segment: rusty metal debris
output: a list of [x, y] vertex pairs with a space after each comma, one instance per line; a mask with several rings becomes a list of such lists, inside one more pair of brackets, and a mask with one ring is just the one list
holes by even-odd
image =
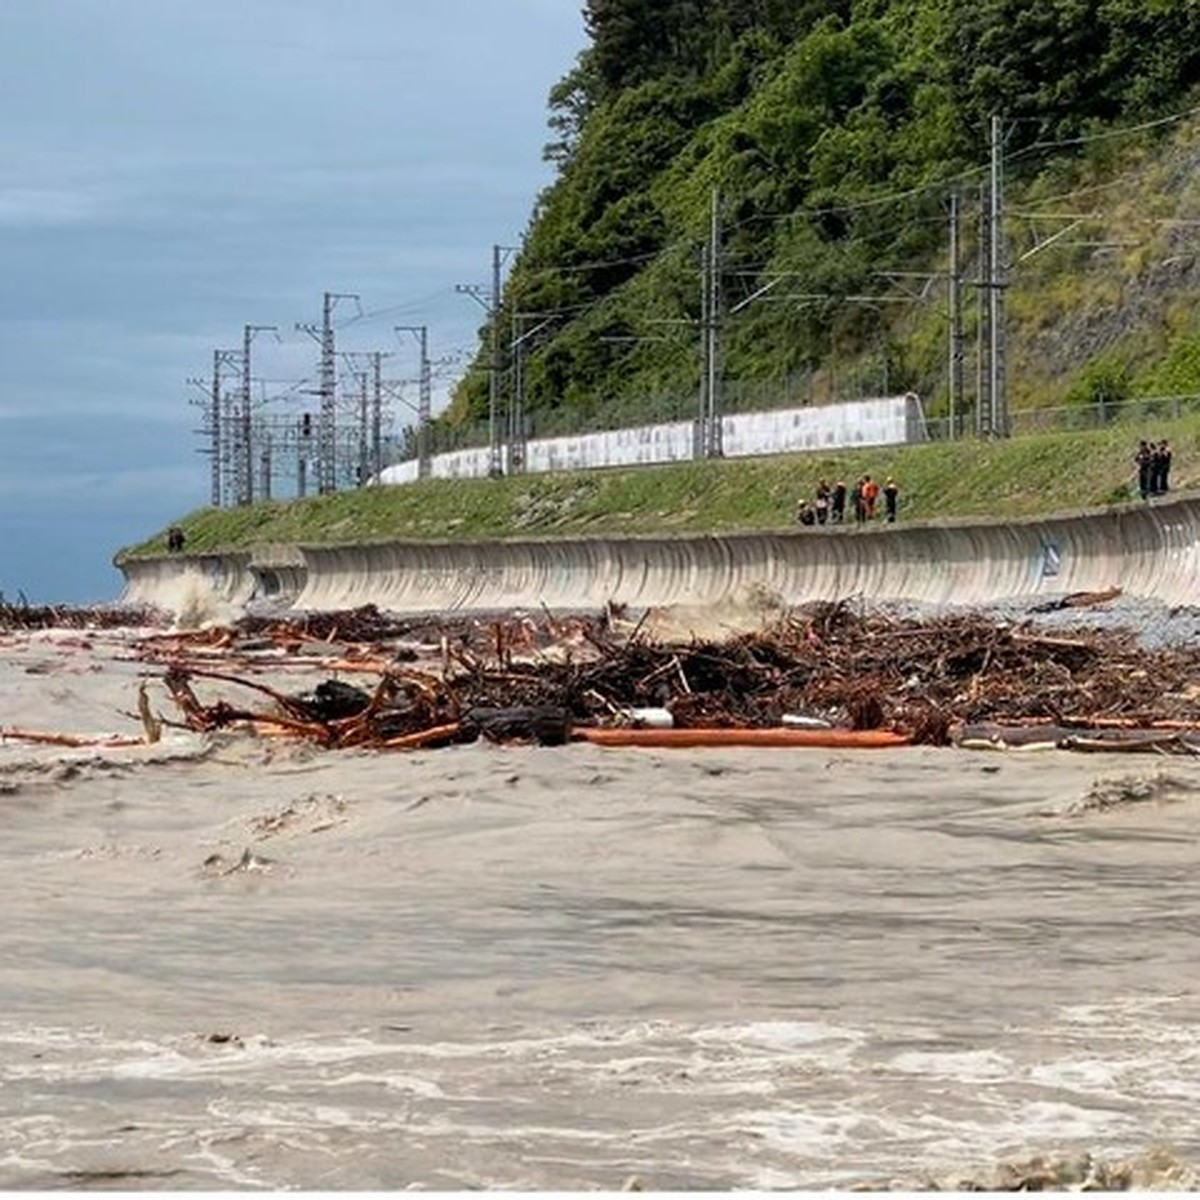
[[[679, 729], [776, 729], [801, 717], [834, 730], [889, 730], [921, 745], [1053, 745], [1072, 749], [1194, 753], [1200, 748], [1200, 648], [1145, 650], [1131, 631], [1091, 630], [1064, 636], [1046, 634], [1030, 623], [999, 622], [979, 613], [906, 620], [868, 612], [848, 602], [794, 609], [768, 629], [719, 641], [660, 644], [612, 615], [402, 620], [369, 608], [297, 619], [248, 620], [231, 629], [147, 635], [135, 647], [138, 658], [165, 667], [161, 677], [187, 728], [203, 731], [245, 726], [267, 735], [305, 738], [327, 748], [413, 749], [485, 738], [557, 744], [579, 729], [617, 726], [639, 708], [667, 709]], [[302, 692], [268, 686], [255, 676], [300, 670], [327, 675], [318, 685]], [[203, 701], [199, 693], [215, 684], [244, 698]]]

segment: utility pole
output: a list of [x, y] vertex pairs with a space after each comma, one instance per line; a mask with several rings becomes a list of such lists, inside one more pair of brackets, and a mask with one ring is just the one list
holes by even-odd
[[359, 385], [358, 440], [357, 486], [361, 488], [366, 485], [369, 478], [369, 418], [368, 375], [367, 371], [355, 372]]
[[324, 292], [323, 297], [323, 309], [321, 333], [321, 351], [319, 367], [319, 384], [320, 406], [318, 417], [317, 453], [318, 494], [330, 494], [336, 490], [336, 390], [335, 341], [331, 314], [335, 302], [332, 293]]
[[202, 398], [190, 399], [189, 403], [198, 406], [202, 413], [203, 428], [199, 432], [205, 436], [208, 445], [199, 452], [210, 456], [210, 505], [218, 509], [221, 505], [225, 465], [223, 460], [224, 438], [221, 404], [221, 351], [215, 351], [212, 378], [188, 377], [186, 383], [197, 390]]
[[428, 350], [428, 329], [426, 325], [416, 326], [394, 326], [396, 334], [411, 333], [416, 337], [419, 350], [419, 361], [417, 423], [417, 442], [418, 478], [427, 478], [431, 472], [430, 437], [432, 390], [432, 373]]
[[309, 456], [311, 451], [311, 414], [303, 413], [299, 419], [297, 431], [297, 497], [303, 499], [307, 494], [307, 477]]
[[708, 390], [709, 405], [707, 453], [708, 457], [723, 457], [723, 442], [721, 392], [720, 343], [722, 308], [720, 203], [718, 190], [714, 187], [711, 198], [710, 240], [710, 288], [707, 368], [709, 377]]
[[319, 494], [330, 494], [337, 489], [336, 393], [336, 361], [335, 338], [332, 320], [334, 308], [339, 300], [353, 300], [358, 303], [360, 297], [356, 294], [324, 292], [322, 323], [319, 331], [309, 324], [297, 323], [295, 327], [318, 340], [321, 348], [318, 393], [320, 397], [317, 437], [317, 469]]
[[218, 350], [213, 351], [213, 364], [211, 398], [211, 438], [212, 456], [211, 479], [211, 502], [214, 507], [220, 507], [222, 502], [222, 478], [224, 471], [223, 451], [222, 392], [221, 368], [222, 364], [222, 351]]
[[[509, 348], [513, 358], [513, 390], [509, 416], [509, 445], [508, 468], [511, 473], [519, 473], [525, 469], [527, 446], [525, 415], [525, 373], [526, 343], [540, 332], [552, 325], [559, 315], [553, 312], [524, 312], [514, 311], [512, 319], [512, 337]], [[523, 323], [530, 320], [539, 322], [531, 328], [523, 329]]]
[[266, 331], [278, 332], [275, 326], [255, 325], [246, 324], [244, 328], [241, 359], [242, 369], [241, 408], [241, 443], [243, 486], [238, 498], [240, 504], [252, 504], [254, 496], [254, 475], [253, 432], [251, 410], [251, 346], [255, 332]]
[[379, 479], [382, 469], [382, 352], [374, 351], [371, 356], [372, 370], [372, 392], [370, 453], [371, 471], [374, 478]]
[[709, 239], [704, 250], [701, 289], [701, 324], [702, 352], [700, 402], [696, 456], [707, 458], [723, 456], [721, 416], [719, 354], [720, 347], [721, 285], [719, 199], [718, 189], [713, 188], [711, 199]]
[[485, 307], [489, 317], [490, 349], [489, 409], [489, 454], [488, 475], [493, 478], [503, 475], [503, 460], [499, 414], [501, 377], [503, 366], [503, 347], [500, 339], [499, 318], [501, 303], [501, 279], [504, 260], [518, 248], [494, 244], [492, 250], [492, 283], [489, 299], [485, 302], [482, 297], [483, 289], [476, 285], [456, 285], [456, 291], [470, 296]]
[[260, 470], [262, 483], [261, 494], [263, 500], [270, 501], [272, 494], [272, 450], [271, 435], [269, 431], [264, 434], [260, 462]]
[[503, 473], [499, 419], [499, 395], [503, 362], [499, 329], [499, 319], [501, 292], [502, 248], [494, 244], [492, 266], [492, 301], [490, 326], [491, 346], [491, 367], [489, 397], [489, 476], [497, 477]]
[[231, 349], [216, 349], [213, 354], [213, 367], [210, 392], [212, 449], [214, 462], [211, 480], [212, 496], [216, 506], [226, 503], [239, 503], [244, 489], [240, 477], [243, 470], [243, 458], [240, 452], [241, 423], [233, 420], [233, 397], [224, 390], [226, 375], [223, 369], [235, 366], [239, 360], [239, 352]]
[[959, 193], [953, 189], [950, 194], [948, 296], [949, 318], [949, 371], [948, 376], [950, 439], [956, 439], [962, 436], [963, 378], [963, 338], [961, 292], [962, 279], [961, 274], [959, 240]]
[[1002, 121], [998, 114], [991, 117], [991, 175], [989, 220], [991, 232], [989, 274], [989, 332], [990, 336], [989, 365], [990, 378], [989, 387], [992, 410], [992, 434], [1005, 438], [1010, 433], [1005, 390], [1003, 293], [1006, 283], [1004, 276], [1003, 200]]
[[977, 302], [976, 361], [976, 434], [983, 439], [993, 434], [993, 402], [991, 389], [992, 377], [987, 357], [991, 344], [989, 332], [991, 315], [989, 273], [991, 237], [989, 191], [981, 186], [979, 192], [979, 229], [978, 272], [976, 288]]
[[511, 320], [510, 350], [512, 355], [512, 390], [508, 413], [507, 456], [507, 469], [510, 474], [522, 472], [525, 464], [525, 450], [523, 433], [524, 417], [523, 343], [520, 334], [521, 314], [514, 310]]

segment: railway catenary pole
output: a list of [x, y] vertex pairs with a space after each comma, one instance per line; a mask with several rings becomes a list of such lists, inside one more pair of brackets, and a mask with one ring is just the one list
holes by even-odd
[[323, 294], [322, 322], [319, 331], [310, 324], [296, 322], [295, 328], [308, 334], [318, 340], [321, 350], [320, 356], [318, 392], [320, 399], [317, 427], [317, 473], [319, 494], [329, 494], [336, 491], [337, 475], [336, 402], [336, 345], [332, 317], [337, 302], [341, 300], [353, 300], [358, 303], [359, 295], [351, 293], [327, 292]]
[[254, 497], [254, 447], [251, 396], [252, 367], [251, 362], [253, 337], [257, 332], [266, 331], [278, 332], [275, 326], [245, 324], [243, 331], [241, 362], [242, 369], [241, 390], [241, 423], [242, 485], [238, 499], [240, 504], [252, 504]]
[[719, 191], [714, 187], [711, 196], [708, 267], [709, 271], [709, 286], [706, 368], [708, 376], [705, 451], [707, 457], [723, 457], [720, 354], [722, 303], [721, 273], [722, 265]]
[[243, 489], [240, 477], [245, 467], [240, 445], [242, 433], [241, 421], [236, 418], [236, 393], [225, 391], [225, 383], [228, 376], [224, 368], [234, 368], [240, 361], [240, 351], [229, 349], [215, 349], [213, 357], [213, 369], [210, 398], [212, 407], [213, 432], [216, 467], [213, 478], [213, 490], [217, 504], [239, 504]]
[[492, 296], [490, 328], [491, 346], [491, 369], [489, 383], [489, 476], [497, 477], [503, 473], [500, 435], [499, 404], [502, 364], [503, 363], [499, 327], [499, 318], [501, 291], [502, 247], [494, 244], [492, 263]]
[[370, 455], [371, 476], [378, 480], [382, 471], [382, 351], [373, 351], [371, 355], [372, 380]]
[[949, 342], [948, 406], [950, 422], [949, 435], [952, 440], [962, 436], [963, 381], [964, 357], [962, 307], [961, 301], [962, 281], [960, 258], [960, 197], [957, 190], [951, 190], [949, 197], [949, 255], [948, 278]]
[[260, 458], [261, 497], [265, 501], [270, 501], [272, 497], [272, 440], [271, 435], [268, 430], [263, 436]]
[[368, 483], [370, 478], [370, 408], [368, 378], [368, 371], [355, 372], [359, 387], [358, 423], [357, 486], [362, 487]]
[[712, 190], [708, 238], [701, 251], [701, 363], [697, 427], [694, 442], [694, 458], [720, 457], [723, 453], [720, 408], [720, 379], [719, 360], [721, 291], [720, 282], [721, 261], [720, 256], [719, 191]]
[[336, 490], [336, 388], [335, 337], [332, 324], [332, 312], [335, 301], [332, 293], [326, 291], [323, 295], [323, 309], [320, 346], [319, 381], [320, 405], [318, 419], [318, 444], [317, 465], [319, 494], [330, 494]]
[[992, 435], [992, 414], [991, 375], [987, 358], [990, 342], [989, 328], [991, 311], [989, 285], [990, 244], [991, 240], [989, 190], [981, 186], [979, 190], [979, 238], [976, 289], [976, 394], [975, 431], [977, 437], [986, 438]]
[[412, 333], [417, 341], [419, 352], [418, 396], [417, 419], [417, 444], [418, 478], [426, 478], [431, 474], [430, 435], [432, 396], [432, 371], [428, 350], [428, 327], [424, 325], [416, 326], [394, 326], [394, 333]]
[[993, 114], [990, 125], [991, 143], [989, 224], [991, 232], [989, 266], [989, 388], [992, 411], [992, 434], [1005, 438], [1010, 432], [1005, 390], [1004, 353], [1004, 316], [1003, 293], [1007, 283], [1004, 277], [1003, 197], [1002, 118]]
[[223, 457], [222, 398], [221, 394], [222, 380], [221, 374], [222, 352], [216, 348], [213, 353], [213, 366], [211, 388], [211, 503], [214, 508], [220, 508], [222, 501], [222, 480], [225, 468]]
[[484, 301], [485, 289], [477, 285], [455, 285], [456, 292], [469, 295], [484, 307], [488, 314], [490, 340], [489, 401], [488, 415], [489, 447], [488, 475], [493, 478], [503, 475], [503, 457], [501, 441], [500, 406], [500, 392], [503, 363], [503, 349], [499, 327], [501, 300], [502, 269], [507, 256], [518, 248], [494, 244], [492, 256], [492, 280], [490, 296]]

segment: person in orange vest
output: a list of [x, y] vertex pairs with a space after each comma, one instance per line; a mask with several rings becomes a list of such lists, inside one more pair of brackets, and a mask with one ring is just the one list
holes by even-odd
[[875, 512], [875, 507], [879, 493], [879, 486], [870, 475], [865, 475], [862, 487], [862, 497], [865, 509], [865, 518], [869, 520], [874, 518]]

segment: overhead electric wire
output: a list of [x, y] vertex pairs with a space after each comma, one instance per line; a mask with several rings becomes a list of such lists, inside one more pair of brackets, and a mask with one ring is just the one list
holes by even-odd
[[[1008, 157], [1008, 161], [1014, 161], [1038, 150], [1050, 150], [1089, 144], [1113, 139], [1183, 121], [1193, 116], [1200, 115], [1200, 105], [1181, 112], [1114, 130], [1107, 130], [1091, 134], [1084, 134], [1069, 138], [1043, 142], [1036, 142]], [[1045, 119], [1030, 117], [1028, 118], [1010, 118], [1014, 122], [1031, 122]]]

